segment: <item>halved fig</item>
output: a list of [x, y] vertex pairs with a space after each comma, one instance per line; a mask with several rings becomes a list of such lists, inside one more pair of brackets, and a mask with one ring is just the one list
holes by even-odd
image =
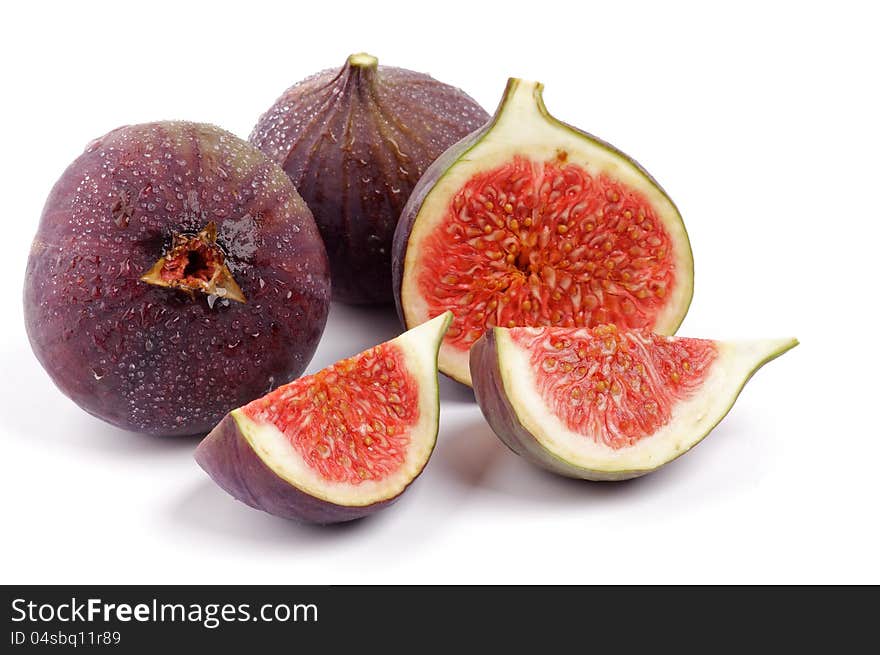
[[398, 313], [409, 328], [445, 311], [452, 310], [456, 316], [440, 351], [440, 371], [469, 385], [468, 349], [489, 327], [538, 326], [591, 327], [610, 322], [625, 328], [646, 328], [662, 334], [673, 334], [687, 313], [692, 294], [693, 262], [688, 238], [679, 212], [664, 191], [637, 163], [607, 143], [553, 118], [545, 108], [540, 84], [511, 78], [495, 116], [488, 125], [446, 151], [423, 175], [404, 209], [396, 231], [392, 261]]
[[420, 473], [433, 451], [438, 429], [439, 408], [437, 358], [440, 342], [453, 317], [446, 313], [387, 342], [280, 387], [265, 396], [229, 413], [197, 448], [195, 459], [217, 484], [241, 502], [274, 515], [319, 523], [334, 523], [360, 518], [394, 502]]
[[512, 451], [547, 469], [564, 476], [593, 480], [625, 480], [652, 472], [688, 451], [699, 442], [726, 416], [746, 382], [760, 367], [798, 344], [794, 338], [733, 342], [662, 336], [646, 330], [622, 331], [612, 324], [590, 328], [493, 328], [474, 345], [469, 358], [476, 399], [493, 430]]

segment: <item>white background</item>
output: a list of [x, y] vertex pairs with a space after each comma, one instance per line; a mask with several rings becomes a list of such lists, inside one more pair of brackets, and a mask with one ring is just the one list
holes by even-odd
[[[877, 325], [880, 195], [877, 15], [857, 3], [738, 3], [730, 11], [696, 3], [497, 3], [456, 2], [262, 3], [251, 0], [236, 7], [181, 2], [5, 4], [0, 19], [2, 154], [0, 161], [3, 305], [0, 327], [0, 523], [0, 583], [715, 582], [880, 582], [878, 523], [880, 448]], [[246, 138], [255, 120], [287, 86], [318, 69], [341, 65], [348, 54], [362, 50], [461, 87], [492, 111], [509, 75], [541, 79], [550, 112], [610, 141], [643, 162], [678, 203], [690, 233], [697, 267], [695, 298], [680, 334], [701, 337], [798, 336], [801, 346], [759, 372], [722, 425], [696, 450], [652, 476], [615, 486], [564, 480], [534, 469], [498, 443], [465, 389], [443, 379], [440, 443], [424, 474], [398, 504], [368, 520], [325, 529], [286, 522], [241, 505], [217, 489], [190, 457], [197, 441], [155, 439], [119, 431], [83, 413], [57, 391], [29, 351], [19, 301], [28, 248], [49, 188], [89, 140], [121, 124], [176, 117], [216, 123]], [[363, 311], [336, 305], [310, 372], [398, 333], [392, 310]]]

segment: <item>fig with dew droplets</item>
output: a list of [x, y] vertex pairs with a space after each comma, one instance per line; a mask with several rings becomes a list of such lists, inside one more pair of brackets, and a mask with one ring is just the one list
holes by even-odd
[[417, 181], [433, 161], [450, 146], [483, 125], [490, 117], [476, 102], [459, 89], [437, 81], [427, 75], [400, 68], [379, 66], [376, 57], [363, 53], [351, 55], [342, 68], [319, 72], [288, 89], [258, 121], [249, 140], [283, 167], [314, 214], [330, 258], [333, 299], [352, 304], [379, 304], [393, 302], [391, 275], [391, 253], [393, 236], [399, 216]]
[[63, 174], [50, 193], [29, 255], [24, 292], [26, 330], [35, 354], [61, 391], [90, 413], [116, 426], [139, 432], [168, 436], [204, 434], [232, 409], [301, 374], [311, 358], [323, 330], [329, 308], [330, 282], [326, 253], [310, 211], [280, 167], [247, 142], [213, 126], [183, 122], [164, 122], [121, 127], [92, 142]]

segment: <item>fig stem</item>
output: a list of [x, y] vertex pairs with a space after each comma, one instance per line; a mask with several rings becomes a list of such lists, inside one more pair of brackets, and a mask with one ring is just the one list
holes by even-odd
[[509, 78], [505, 91], [498, 109], [497, 115], [507, 114], [523, 119], [530, 115], [538, 114], [542, 117], [549, 116], [543, 100], [543, 93], [544, 85], [540, 82], [515, 78]]
[[348, 63], [350, 66], [362, 68], [375, 68], [378, 64], [378, 59], [374, 56], [364, 52], [352, 54], [348, 58]]

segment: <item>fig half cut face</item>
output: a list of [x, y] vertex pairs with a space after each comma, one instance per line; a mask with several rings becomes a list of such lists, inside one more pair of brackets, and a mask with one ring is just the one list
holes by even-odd
[[469, 385], [468, 350], [490, 327], [536, 326], [589, 327], [610, 323], [629, 329], [645, 329], [672, 335], [685, 316], [692, 296], [693, 263], [687, 235], [677, 208], [656, 182], [633, 160], [603, 141], [553, 118], [544, 107], [541, 84], [512, 78], [492, 122], [446, 152], [427, 171], [412, 194], [398, 224], [394, 246], [394, 278], [399, 314], [408, 328], [449, 309], [456, 317], [441, 347], [440, 371]]

